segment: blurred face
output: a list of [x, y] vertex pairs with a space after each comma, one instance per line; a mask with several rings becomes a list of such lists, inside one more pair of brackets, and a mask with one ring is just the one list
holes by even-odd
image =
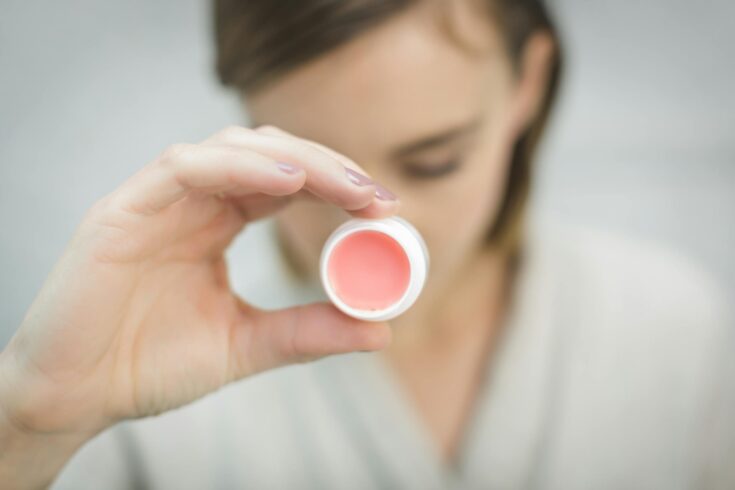
[[[512, 146], [518, 135], [515, 85], [511, 66], [498, 33], [487, 18], [460, 2], [425, 2], [391, 19], [322, 57], [299, 68], [268, 87], [246, 97], [247, 109], [254, 124], [276, 125], [296, 135], [322, 143], [352, 158], [376, 180], [399, 196], [402, 202], [400, 215], [412, 222], [426, 239], [433, 263], [428, 287], [445, 283], [480, 249], [498, 211], [504, 189]], [[303, 271], [316, 276], [321, 248], [331, 231], [349, 217], [344, 211], [320, 202], [297, 201], [280, 213], [277, 219], [287, 252]]]

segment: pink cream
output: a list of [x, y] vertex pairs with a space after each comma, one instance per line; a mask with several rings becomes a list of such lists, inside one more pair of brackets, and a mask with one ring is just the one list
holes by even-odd
[[410, 281], [410, 264], [406, 253], [396, 240], [386, 234], [375, 231], [360, 231], [348, 235], [335, 245], [328, 263], [328, 275], [332, 288], [341, 301], [353, 308], [363, 310], [378, 310], [386, 308], [400, 300], [407, 289]]

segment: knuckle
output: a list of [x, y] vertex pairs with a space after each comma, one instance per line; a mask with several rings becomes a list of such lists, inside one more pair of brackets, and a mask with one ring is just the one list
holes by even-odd
[[217, 135], [220, 139], [224, 139], [224, 140], [237, 138], [247, 134], [248, 130], [243, 127], [235, 125], [229, 125], [224, 128], [217, 133]]
[[283, 143], [290, 151], [296, 154], [300, 154], [312, 162], [318, 163], [326, 169], [332, 168], [333, 169], [342, 165], [335, 159], [324, 152], [319, 150], [311, 145], [295, 139], [289, 139]]
[[98, 216], [105, 213], [109, 209], [110, 203], [113, 199], [113, 195], [108, 195], [96, 201], [91, 205], [87, 211], [86, 216], [91, 217]]
[[296, 308], [293, 312], [289, 324], [289, 330], [288, 341], [285, 346], [283, 355], [293, 363], [301, 363], [306, 361], [309, 357], [308, 352], [304, 344], [304, 339], [300, 328], [302, 320], [302, 308]]
[[163, 166], [172, 166], [183, 159], [187, 158], [191, 153], [195, 145], [183, 143], [177, 143], [171, 145], [164, 150], [158, 160]]
[[164, 167], [166, 172], [170, 173], [177, 182], [184, 187], [188, 187], [188, 176], [194, 166], [196, 159], [197, 145], [184, 143], [178, 143], [172, 145], [165, 150], [158, 162], [158, 163]]
[[333, 200], [334, 204], [346, 210], [354, 211], [362, 209], [368, 206], [373, 200], [373, 192], [369, 189], [355, 189], [348, 193], [336, 193]]
[[121, 207], [119, 193], [116, 191], [96, 201], [86, 210], [81, 223], [82, 228], [90, 224], [96, 224], [108, 221], [110, 216], [114, 214], [114, 210]]

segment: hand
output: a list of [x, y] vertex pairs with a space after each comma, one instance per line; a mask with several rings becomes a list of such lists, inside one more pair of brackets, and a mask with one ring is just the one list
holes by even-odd
[[374, 184], [344, 169], [365, 173], [352, 161], [328, 149], [273, 128], [251, 130], [233, 126], [198, 144], [174, 145], [111, 194], [92, 206], [34, 303], [17, 333], [0, 357], [0, 412], [19, 430], [34, 434], [95, 433], [122, 419], [152, 415], [186, 404], [232, 381], [266, 369], [336, 353], [380, 349], [391, 340], [387, 324], [362, 322], [348, 317], [329, 304], [317, 304], [272, 311], [259, 310], [238, 298], [230, 289], [223, 252], [244, 226], [281, 208], [295, 196], [308, 193], [362, 217], [384, 217], [395, 212], [399, 202], [386, 198]]

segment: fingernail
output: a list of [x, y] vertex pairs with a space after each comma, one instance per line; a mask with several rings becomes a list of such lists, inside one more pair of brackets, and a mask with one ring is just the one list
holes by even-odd
[[375, 195], [378, 199], [386, 201], [393, 201], [397, 200], [397, 196], [390, 191], [386, 188], [379, 184], [375, 184], [376, 189], [375, 191]]
[[277, 162], [277, 167], [282, 171], [288, 174], [294, 174], [298, 173], [301, 169], [298, 167], [294, 165], [284, 162]]
[[345, 167], [346, 174], [349, 180], [353, 183], [359, 186], [364, 186], [369, 185], [374, 183], [373, 180], [368, 177], [349, 168]]

